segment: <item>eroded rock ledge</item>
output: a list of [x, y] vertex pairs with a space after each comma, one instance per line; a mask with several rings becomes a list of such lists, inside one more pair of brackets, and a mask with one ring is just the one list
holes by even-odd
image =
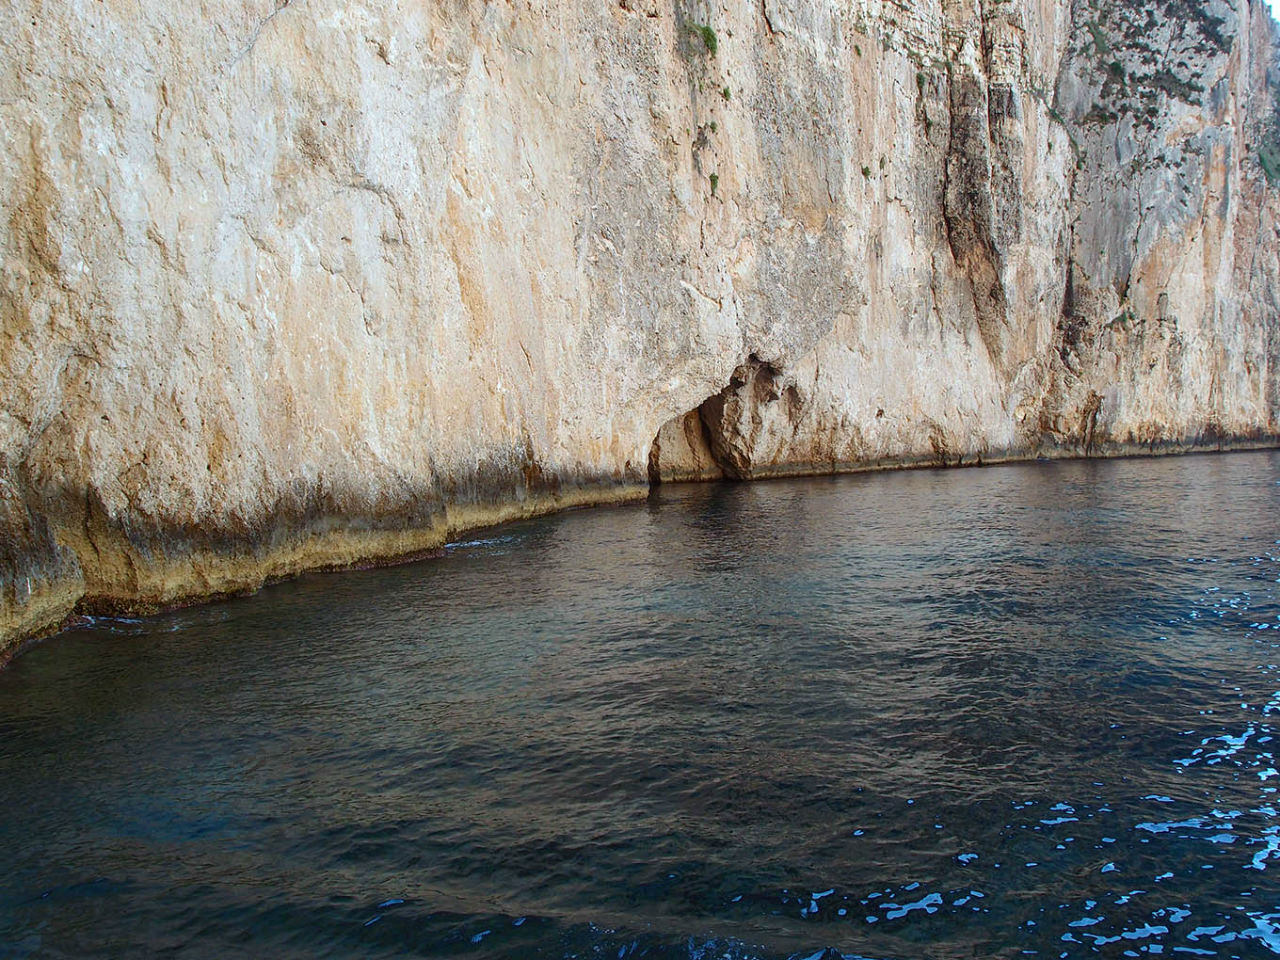
[[[799, 383], [782, 369], [753, 355], [735, 371], [727, 386], [690, 411], [672, 418], [658, 431], [650, 450], [648, 469], [649, 483], [735, 481], [922, 467], [960, 467], [1043, 459], [1162, 455], [1198, 452], [1219, 452], [1280, 447], [1280, 435], [1260, 429], [1244, 435], [1224, 435], [1215, 421], [1206, 422], [1199, 433], [1179, 438], [1114, 438], [1102, 422], [1103, 397], [1090, 392], [1076, 418], [1046, 428], [1040, 444], [1002, 449], [989, 446], [967, 447], [940, 424], [929, 425], [928, 448], [882, 459], [859, 454], [865, 439], [859, 430], [847, 427], [824, 435], [807, 428], [807, 399]], [[878, 408], [874, 419], [883, 420], [887, 413]]]
[[1261, 1], [865, 0], [741, 3], [665, 0], [360, 5], [338, 0], [209, 0], [190, 6], [18, 0], [0, 11], [0, 192], [0, 651], [80, 610], [143, 610], [246, 590], [300, 570], [385, 561], [428, 553], [462, 529], [575, 505], [642, 496], [651, 480], [758, 477], [881, 467], [1271, 445], [1280, 433], [1280, 255], [1276, 28]]

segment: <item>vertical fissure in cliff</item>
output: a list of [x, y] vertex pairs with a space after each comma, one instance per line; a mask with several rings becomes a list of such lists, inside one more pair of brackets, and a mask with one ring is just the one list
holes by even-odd
[[796, 385], [785, 383], [781, 368], [752, 354], [745, 363], [736, 368], [728, 384], [696, 407], [670, 420], [657, 432], [651, 447], [648, 469], [651, 484], [683, 481], [748, 480], [777, 465], [781, 445], [793, 434], [802, 412], [803, 400]]
[[[977, 330], [995, 367], [1001, 368], [1005, 360], [1004, 328], [1007, 321], [1008, 305], [1002, 277], [1004, 264], [998, 237], [1002, 192], [1004, 208], [1015, 208], [1021, 201], [1021, 177], [1011, 169], [1000, 169], [1001, 165], [1011, 163], [1016, 150], [1017, 144], [1003, 143], [1002, 125], [1019, 113], [1015, 92], [1004, 84], [989, 85], [979, 68], [958, 54], [948, 68], [948, 104], [949, 122], [943, 170], [942, 222], [945, 238], [956, 264], [969, 281]], [[985, 18], [979, 10], [976, 54], [987, 76], [991, 75], [991, 43]], [[1004, 210], [1005, 219], [1016, 224], [1017, 217]]]

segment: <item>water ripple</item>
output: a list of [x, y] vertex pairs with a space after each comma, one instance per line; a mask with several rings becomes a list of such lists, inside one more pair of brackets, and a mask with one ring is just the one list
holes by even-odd
[[915, 958], [1141, 956], [1261, 957], [1280, 954], [1280, 732], [1280, 454], [1063, 464], [743, 485], [663, 488], [647, 505], [564, 514], [452, 545], [441, 557], [403, 568], [303, 578], [250, 598], [140, 621], [103, 620], [30, 650], [0, 677], [0, 956], [399, 957]]

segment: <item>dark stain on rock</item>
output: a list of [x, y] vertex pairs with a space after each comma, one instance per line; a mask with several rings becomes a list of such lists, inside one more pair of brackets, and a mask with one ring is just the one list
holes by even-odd
[[1080, 425], [1083, 451], [1086, 457], [1093, 455], [1098, 438], [1097, 424], [1102, 405], [1102, 397], [1095, 391], [1091, 390], [1082, 409]]

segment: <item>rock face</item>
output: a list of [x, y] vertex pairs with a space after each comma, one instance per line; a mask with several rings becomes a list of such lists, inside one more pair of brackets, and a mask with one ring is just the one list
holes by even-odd
[[420, 555], [463, 528], [571, 505], [643, 495], [651, 479], [726, 477], [1273, 442], [1280, 413], [1279, 211], [1275, 28], [1261, 0], [1078, 0], [763, 0], [753, 3], [670, 0], [352, 3], [347, 0], [205, 0], [191, 5], [92, 0], [17, 0], [0, 11], [0, 189], [5, 217], [0, 239], [0, 649], [79, 610], [139, 610], [247, 589], [299, 570]]

